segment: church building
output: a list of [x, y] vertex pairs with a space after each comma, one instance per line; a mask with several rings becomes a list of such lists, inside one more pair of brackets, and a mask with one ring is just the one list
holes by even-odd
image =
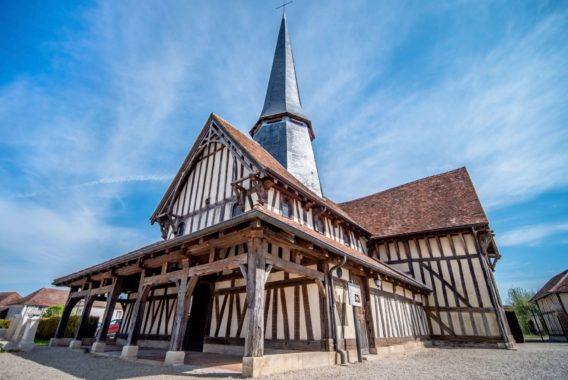
[[[135, 357], [146, 347], [166, 350], [165, 363], [183, 363], [187, 350], [242, 355], [242, 374], [249, 376], [356, 361], [390, 351], [433, 345], [462, 345], [511, 349], [513, 344], [493, 274], [500, 256], [489, 223], [466, 168], [460, 168], [340, 204], [324, 197], [312, 144], [317, 130], [303, 110], [285, 14], [281, 21], [264, 106], [248, 137], [217, 114], [211, 114], [149, 220], [160, 227], [161, 239], [152, 244], [54, 280], [54, 285], [72, 288], [52, 345], [81, 346], [91, 306], [95, 300], [106, 300], [106, 311], [91, 350], [97, 353], [109, 348], [106, 333], [117, 302], [125, 313], [115, 344], [122, 346], [122, 357]], [[81, 322], [71, 343], [62, 339], [71, 310], [81, 300], [85, 304]]]

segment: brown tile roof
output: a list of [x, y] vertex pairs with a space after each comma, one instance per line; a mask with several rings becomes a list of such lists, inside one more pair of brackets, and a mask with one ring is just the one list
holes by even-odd
[[301, 225], [293, 220], [276, 213], [274, 213], [262, 206], [258, 206], [254, 208], [260, 211], [271, 219], [275, 219], [287, 225], [308, 235], [312, 240], [316, 240], [341, 252], [347, 256], [348, 260], [356, 262], [377, 272], [414, 286], [420, 289], [430, 291], [426, 285], [393, 268], [387, 264], [374, 259], [359, 251], [353, 248], [326, 236], [306, 226]]
[[[262, 169], [270, 173], [281, 180], [292, 186], [297, 190], [303, 193], [311, 199], [320, 203], [327, 208], [350, 223], [364, 230], [355, 220], [338, 205], [329, 199], [321, 197], [310, 190], [285, 168], [269, 153], [259, 144], [248, 136], [233, 126], [217, 114], [212, 113], [206, 123], [197, 140], [198, 142], [204, 134], [212, 120], [220, 127], [225, 130], [231, 139]], [[165, 206], [169, 198], [174, 191], [179, 178], [183, 175], [185, 168], [191, 163], [193, 155], [197, 152], [194, 146], [189, 152], [169, 188], [151, 217], [151, 222], [155, 221]]]
[[558, 274], [553, 277], [533, 296], [532, 300], [535, 301], [548, 295], [556, 293], [568, 293], [568, 268], [562, 272]]
[[284, 167], [269, 153], [259, 144], [248, 136], [233, 126], [221, 117], [213, 113], [212, 118], [224, 129], [229, 133], [233, 140], [242, 147], [244, 151], [251, 155], [256, 162], [276, 176], [307, 194], [311, 198], [319, 201], [337, 214], [354, 224], [357, 225], [356, 221], [338, 205], [329, 199], [321, 197], [310, 190]]
[[464, 167], [455, 170], [425, 178], [361, 198], [340, 204], [340, 206], [360, 224], [373, 233], [374, 237], [382, 237], [471, 225], [488, 224], [488, 221], [466, 168]]
[[65, 290], [49, 288], [41, 288], [21, 299], [17, 301], [12, 303], [13, 304], [25, 305], [44, 306], [51, 306], [56, 305], [65, 304], [69, 294], [69, 291]]
[[0, 309], [17, 301], [21, 299], [22, 297], [16, 292], [0, 292]]

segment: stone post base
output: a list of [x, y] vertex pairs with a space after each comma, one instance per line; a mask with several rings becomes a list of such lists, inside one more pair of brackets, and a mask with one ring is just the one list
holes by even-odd
[[32, 351], [36, 344], [28, 342], [24, 343], [23, 342], [18, 345], [18, 349], [21, 351]]
[[69, 344], [69, 348], [72, 349], [77, 349], [81, 348], [82, 344], [82, 340], [71, 340], [71, 342]]
[[91, 353], [101, 353], [105, 351], [106, 345], [104, 342], [94, 342], [92, 345], [91, 349]]
[[57, 338], [51, 338], [49, 342], [49, 347], [55, 347], [59, 345], [60, 340]]
[[136, 358], [137, 356], [139, 347], [136, 345], [126, 345], [122, 347], [121, 358]]
[[166, 356], [164, 362], [164, 364], [168, 364], [175, 365], [184, 364], [185, 356], [185, 352], [183, 351], [167, 351]]

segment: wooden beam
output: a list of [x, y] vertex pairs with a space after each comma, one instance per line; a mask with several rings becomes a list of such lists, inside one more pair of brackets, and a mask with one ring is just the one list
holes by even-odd
[[186, 309], [186, 304], [187, 302], [186, 297], [188, 281], [185, 276], [176, 281], [177, 291], [177, 298], [176, 309], [172, 331], [169, 351], [180, 351], [181, 349], [183, 338], [181, 334], [182, 330], [182, 324], [184, 317], [184, 313]]
[[271, 264], [276, 268], [283, 270], [287, 272], [298, 274], [307, 277], [322, 281], [324, 281], [325, 276], [324, 273], [318, 271], [310, 268], [305, 267], [299, 264], [294, 263], [271, 255], [266, 255], [266, 263]]
[[266, 240], [258, 237], [254, 237], [249, 240], [247, 258], [247, 301], [248, 329], [245, 340], [245, 344], [244, 357], [261, 357], [264, 353], [264, 319], [265, 297], [265, 283], [267, 276], [265, 262], [267, 256], [268, 244]]
[[138, 335], [138, 331], [142, 322], [142, 319], [144, 311], [144, 304], [149, 288], [150, 287], [144, 285], [145, 272], [142, 270], [140, 277], [136, 301], [135, 301], [131, 315], [130, 320], [128, 331], [128, 335], [126, 345], [135, 345], [137, 341]]
[[243, 254], [205, 264], [195, 266], [184, 269], [171, 272], [164, 274], [147, 277], [143, 281], [145, 286], [151, 286], [173, 282], [177, 281], [184, 277], [202, 276], [226, 270], [232, 270], [240, 267], [239, 266], [247, 261], [247, 254]]
[[111, 285], [112, 289], [107, 299], [106, 305], [104, 313], [102, 320], [102, 324], [100, 328], [96, 337], [96, 342], [104, 342], [107, 336], [107, 331], [109, 327], [115, 307], [116, 303], [121, 291], [122, 285], [122, 278], [116, 277]]

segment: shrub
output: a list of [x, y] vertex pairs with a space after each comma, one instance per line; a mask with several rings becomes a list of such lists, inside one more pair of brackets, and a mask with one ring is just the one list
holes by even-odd
[[[39, 340], [48, 340], [54, 336], [61, 317], [55, 316], [56, 317], [42, 318], [39, 323], [35, 338]], [[73, 338], [80, 321], [80, 316], [70, 316], [63, 337], [66, 338]], [[88, 338], [94, 337], [98, 322], [98, 317], [90, 316], [83, 337]]]
[[0, 328], [8, 328], [10, 324], [10, 320], [2, 319], [0, 319]]
[[64, 308], [64, 305], [55, 305], [47, 308], [45, 312], [43, 313], [42, 318], [48, 318], [56, 316], [61, 316]]
[[51, 317], [49, 318], [42, 318], [40, 321], [36, 332], [35, 339], [47, 340], [53, 337], [57, 328], [58, 324], [60, 320], [60, 317]]

